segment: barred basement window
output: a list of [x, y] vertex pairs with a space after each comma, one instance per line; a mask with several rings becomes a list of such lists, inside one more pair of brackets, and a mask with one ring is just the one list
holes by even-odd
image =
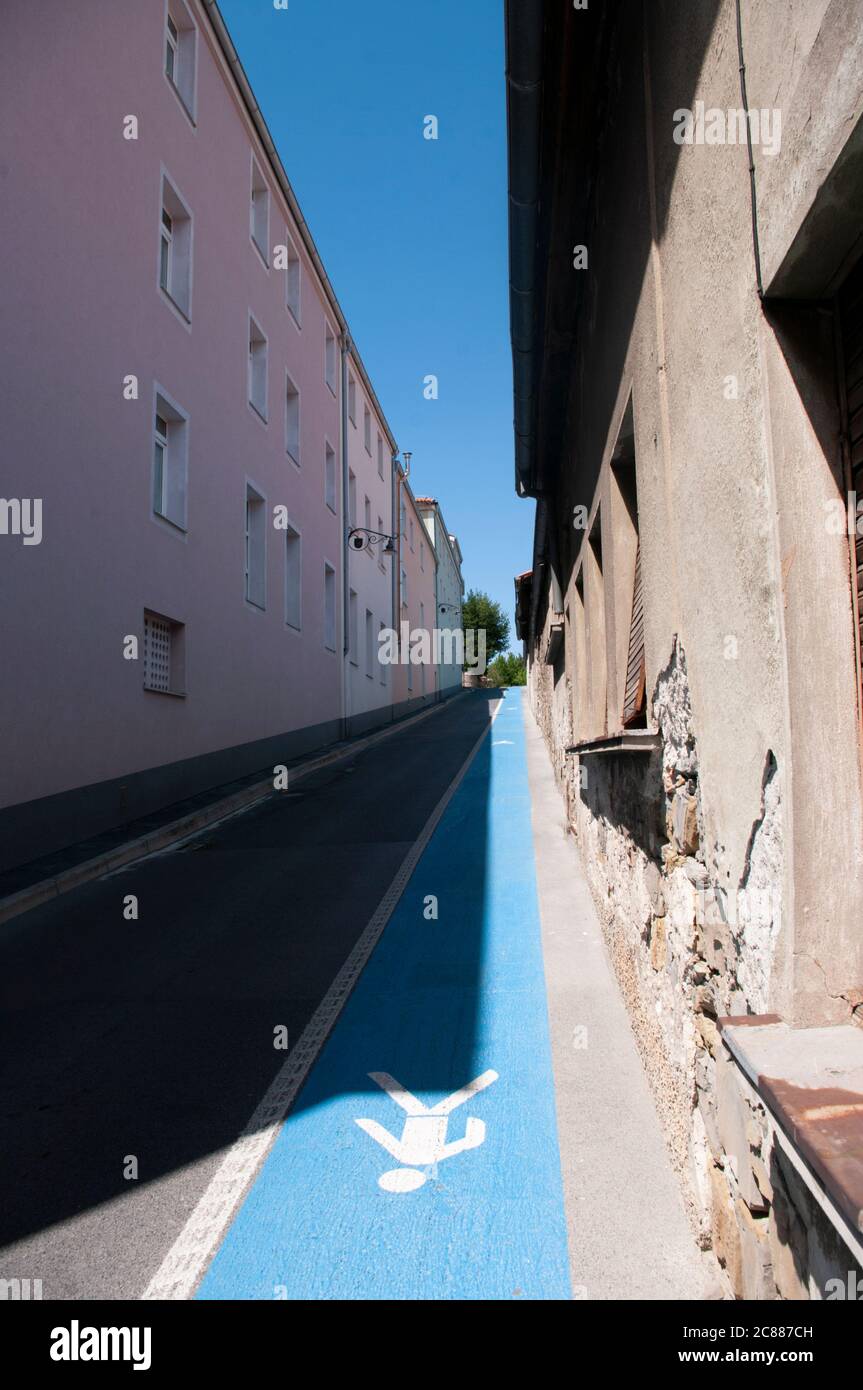
[[176, 695], [184, 694], [184, 625], [156, 613], [144, 610], [144, 689], [155, 692]]

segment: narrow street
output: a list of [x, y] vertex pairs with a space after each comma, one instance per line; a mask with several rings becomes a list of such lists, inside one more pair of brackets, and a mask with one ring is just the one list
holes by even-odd
[[[42, 1279], [44, 1298], [559, 1299], [573, 1297], [706, 1297], [708, 1277], [689, 1231], [635, 1048], [585, 889], [567, 906], [564, 890], [577, 869], [573, 849], [547, 812], [556, 793], [547, 757], [521, 692], [470, 692], [415, 726], [310, 777], [297, 790], [4, 926], [0, 940], [0, 967], [8, 1027], [2, 1088], [7, 1176], [17, 1200], [3, 1210], [1, 1277]], [[123, 920], [122, 901], [133, 892], [140, 902], [139, 921]], [[272, 1042], [282, 1026], [288, 1031], [288, 1056]], [[635, 1163], [645, 1186], [626, 1181]], [[547, 967], [560, 950], [550, 992]]]

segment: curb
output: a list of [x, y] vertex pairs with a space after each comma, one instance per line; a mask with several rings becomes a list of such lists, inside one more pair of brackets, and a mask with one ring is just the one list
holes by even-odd
[[[83, 884], [105, 876], [136, 861], [177, 844], [201, 831], [249, 808], [268, 797], [278, 795], [270, 776], [242, 790], [167, 824], [152, 832], [86, 861], [55, 876], [42, 880], [0, 900], [0, 925], [52, 899], [63, 895]], [[288, 770], [288, 787], [297, 780], [378, 743], [395, 733], [422, 721], [445, 708], [449, 708], [468, 692], [463, 690], [446, 700], [440, 700], [419, 713], [351, 743], [343, 748], [319, 756]]]

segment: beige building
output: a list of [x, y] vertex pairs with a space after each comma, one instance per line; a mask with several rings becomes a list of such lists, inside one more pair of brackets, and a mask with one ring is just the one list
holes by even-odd
[[863, 562], [863, 485], [863, 6], [855, 0], [810, 0], [804, 5], [725, 0], [575, 5], [510, 0], [507, 7], [511, 262], [517, 492], [537, 501], [533, 571], [516, 579], [518, 632], [527, 644], [531, 706], [543, 730], [694, 1224], [722, 1261], [738, 1297], [839, 1297], [834, 1283], [863, 1262], [863, 826], [858, 554]]

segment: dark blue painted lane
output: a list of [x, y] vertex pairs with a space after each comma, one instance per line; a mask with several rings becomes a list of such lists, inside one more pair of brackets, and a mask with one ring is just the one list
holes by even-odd
[[[525, 754], [522, 697], [512, 690], [441, 820], [360, 980], [201, 1284], [197, 1297], [263, 1299], [554, 1299], [571, 1298]], [[426, 917], [428, 895], [438, 897], [437, 920]]]

